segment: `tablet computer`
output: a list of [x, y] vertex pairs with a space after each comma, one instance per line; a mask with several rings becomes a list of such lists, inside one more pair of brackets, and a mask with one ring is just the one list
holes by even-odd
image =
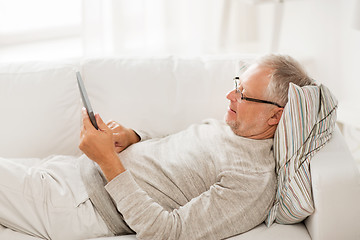
[[95, 116], [92, 108], [86, 91], [81, 75], [79, 71], [76, 72], [76, 73], [78, 85], [83, 104], [86, 109], [91, 122], [94, 127], [98, 130], [98, 126], [96, 122]]

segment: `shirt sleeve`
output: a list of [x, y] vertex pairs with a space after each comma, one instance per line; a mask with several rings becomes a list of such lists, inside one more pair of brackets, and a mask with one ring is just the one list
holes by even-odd
[[146, 131], [138, 129], [131, 129], [140, 137], [140, 141], [144, 141], [155, 138], [161, 138], [166, 136], [169, 134], [161, 134], [154, 132], [156, 131], [150, 132], [152, 131]]
[[264, 221], [267, 211], [270, 209], [275, 191], [268, 191], [273, 185], [272, 173], [268, 173], [259, 175], [240, 174], [241, 176], [234, 176], [223, 174], [219, 177], [220, 181], [211, 186], [209, 190], [192, 199], [186, 204], [177, 209], [170, 211], [165, 210], [160, 204], [155, 201], [143, 190], [138, 185], [129, 171], [126, 171], [119, 175], [106, 185], [106, 189], [114, 200], [118, 210], [123, 216], [126, 222], [137, 234], [137, 238], [142, 239], [223, 239], [249, 230]]
[[144, 141], [152, 138], [151, 135], [152, 134], [145, 131], [138, 129], [131, 129], [139, 136], [140, 140], [140, 141]]

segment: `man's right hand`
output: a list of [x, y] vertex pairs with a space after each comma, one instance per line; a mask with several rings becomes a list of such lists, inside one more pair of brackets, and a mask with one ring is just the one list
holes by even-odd
[[118, 123], [114, 121], [110, 120], [107, 124], [107, 125], [111, 130], [113, 134], [113, 139], [115, 147], [115, 150], [118, 154], [129, 146], [140, 141], [139, 137], [132, 129], [123, 127], [123, 126]]

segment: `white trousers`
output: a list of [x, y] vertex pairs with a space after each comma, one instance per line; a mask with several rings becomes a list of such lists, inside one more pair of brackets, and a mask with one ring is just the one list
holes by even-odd
[[77, 158], [69, 156], [52, 156], [45, 159], [8, 159], [0, 158], [0, 224], [16, 231], [28, 234], [35, 237], [49, 239], [82, 239], [93, 238], [103, 236], [113, 236], [100, 216], [96, 211], [90, 201], [81, 178], [79, 170], [79, 164]]

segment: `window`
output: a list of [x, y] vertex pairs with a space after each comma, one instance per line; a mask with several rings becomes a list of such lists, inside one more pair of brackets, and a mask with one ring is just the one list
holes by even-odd
[[50, 1], [46, 0], [0, 0], [0, 61], [44, 60], [53, 59], [61, 57], [80, 57], [82, 54], [81, 24], [82, 26], [81, 0], [54, 0]]

